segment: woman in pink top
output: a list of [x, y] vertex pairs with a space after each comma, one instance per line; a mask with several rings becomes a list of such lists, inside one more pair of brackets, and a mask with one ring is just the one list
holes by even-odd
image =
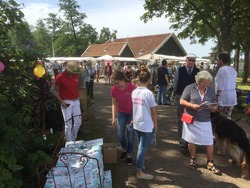
[[[131, 122], [132, 118], [132, 100], [131, 96], [132, 92], [137, 87], [132, 83], [127, 81], [124, 76], [124, 73], [119, 71], [115, 71], [113, 75], [113, 77], [115, 85], [113, 86], [112, 86], [110, 94], [112, 98], [112, 127], [117, 128], [117, 132], [120, 143], [123, 149], [123, 152], [120, 157], [120, 160], [123, 161], [127, 158], [127, 163], [128, 165], [132, 165], [132, 157], [134, 141], [134, 130], [132, 130], [128, 131], [127, 126]], [[127, 131], [127, 136], [128, 138], [126, 140], [126, 129]]]

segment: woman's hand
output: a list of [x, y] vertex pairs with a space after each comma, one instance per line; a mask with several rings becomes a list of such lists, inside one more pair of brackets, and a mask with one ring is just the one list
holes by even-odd
[[116, 126], [116, 120], [112, 120], [111, 123], [112, 127], [115, 128]]
[[197, 111], [200, 110], [200, 105], [196, 104], [192, 104], [191, 102], [191, 109], [193, 109]]

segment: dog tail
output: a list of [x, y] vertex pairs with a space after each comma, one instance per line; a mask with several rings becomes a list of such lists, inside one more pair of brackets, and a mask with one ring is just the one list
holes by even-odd
[[242, 163], [241, 164], [242, 172], [241, 176], [243, 179], [247, 178], [249, 173], [248, 174], [248, 170], [250, 163], [250, 148], [246, 151], [245, 152]]

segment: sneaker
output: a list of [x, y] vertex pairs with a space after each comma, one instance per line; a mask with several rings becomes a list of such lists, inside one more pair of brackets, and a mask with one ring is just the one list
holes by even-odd
[[127, 157], [127, 165], [130, 166], [133, 164], [132, 159], [131, 157]]
[[137, 173], [137, 178], [140, 179], [149, 180], [153, 179], [153, 175], [147, 174], [145, 173], [141, 176], [140, 177]]
[[126, 159], [127, 153], [128, 152], [123, 152], [120, 157], [120, 161], [124, 161]]

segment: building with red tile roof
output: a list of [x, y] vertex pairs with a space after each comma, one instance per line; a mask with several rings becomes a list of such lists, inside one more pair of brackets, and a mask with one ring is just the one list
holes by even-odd
[[116, 39], [112, 39], [102, 44], [90, 44], [86, 50], [85, 50], [81, 56], [86, 57], [99, 57], [107, 54], [116, 57], [132, 57], [137, 58], [144, 55], [149, 54], [158, 54], [176, 56], [185, 56], [186, 52], [174, 33], [165, 33], [167, 34], [162, 34], [142, 36], [122, 38]]

